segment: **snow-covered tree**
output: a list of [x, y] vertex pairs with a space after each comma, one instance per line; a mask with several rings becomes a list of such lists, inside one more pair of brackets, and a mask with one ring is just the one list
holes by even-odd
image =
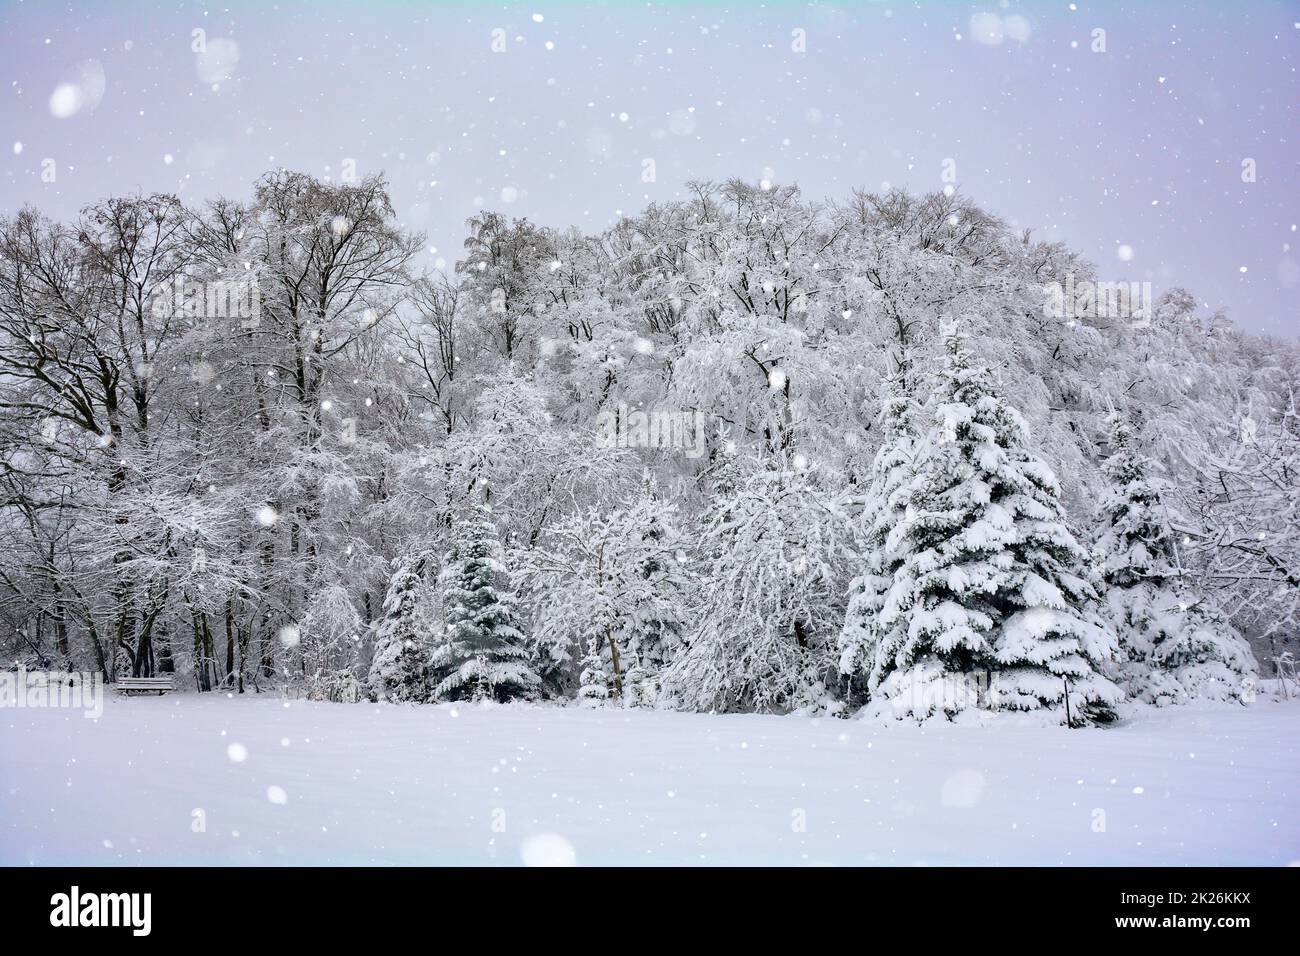
[[384, 600], [382, 616], [375, 626], [374, 653], [368, 679], [370, 693], [378, 699], [398, 702], [426, 702], [429, 696], [430, 620], [424, 574], [429, 557], [416, 552], [394, 560], [392, 573]]
[[1185, 577], [1149, 457], [1141, 453], [1131, 420], [1118, 410], [1109, 417], [1110, 454], [1102, 469], [1111, 486], [1102, 508], [1103, 531], [1097, 545], [1107, 589], [1107, 604], [1120, 641], [1119, 675], [1132, 697], [1159, 705], [1195, 699], [1241, 699], [1246, 679], [1256, 676], [1250, 649], [1226, 620], [1210, 606]]
[[533, 666], [525, 636], [518, 624], [514, 596], [508, 589], [509, 577], [490, 510], [482, 504], [460, 516], [455, 523], [451, 550], [442, 576], [445, 629], [438, 637], [431, 662], [437, 681], [433, 694], [440, 699], [492, 699], [500, 701], [531, 698], [538, 692], [541, 682]]
[[363, 623], [346, 588], [340, 585], [323, 588], [314, 595], [298, 628], [299, 644], [302, 657], [302, 668], [306, 676], [306, 692], [309, 699], [354, 702], [361, 697], [361, 688], [355, 672]]
[[588, 434], [577, 435], [550, 410], [561, 403], [549, 381], [525, 374], [511, 363], [493, 373], [481, 375], [476, 383], [482, 390], [472, 404], [473, 422], [453, 433], [439, 450], [437, 472], [446, 485], [446, 496], [453, 511], [485, 497], [503, 533], [529, 543], [537, 540], [550, 522], [555, 523], [575, 510], [575, 500], [586, 504], [603, 501], [627, 490], [633, 478], [623, 465], [628, 459], [623, 450], [593, 447]]
[[521, 578], [528, 587], [537, 618], [535, 635], [540, 655], [550, 670], [561, 669], [579, 648], [583, 670], [605, 682], [609, 696], [642, 702], [651, 696], [656, 677], [676, 652], [687, 585], [675, 507], [649, 492], [631, 504], [605, 514], [592, 508], [557, 524], [539, 547], [518, 551]]
[[[341, 184], [282, 169], [259, 179], [249, 197], [191, 205], [171, 196], [108, 197], [65, 224], [28, 209], [0, 220], [0, 608], [0, 655], [34, 653], [111, 675], [173, 672], [202, 690], [255, 687], [268, 680], [314, 694], [321, 633], [348, 640], [353, 613], [367, 629], [381, 614], [393, 558], [417, 550], [445, 554], [457, 511], [486, 496], [502, 541], [519, 550], [552, 549], [555, 529], [590, 510], [610, 517], [637, 500], [648, 472], [682, 529], [711, 527], [722, 491], [716, 476], [720, 437], [774, 472], [812, 461], [819, 496], [861, 501], [880, 445], [878, 381], [899, 349], [919, 371], [943, 352], [937, 317], [972, 313], [970, 348], [981, 366], [1004, 369], [999, 387], [1033, 432], [1032, 449], [1059, 474], [1059, 500], [1072, 515], [1092, 514], [1108, 484], [1092, 440], [1110, 395], [1143, 420], [1177, 548], [1194, 614], [1222, 615], [1270, 659], [1296, 649], [1300, 623], [1300, 347], [1242, 332], [1180, 288], [1118, 316], [1076, 294], [1098, 280], [1095, 269], [1059, 242], [1034, 241], [959, 193], [860, 192], [823, 206], [784, 184], [692, 183], [681, 200], [656, 203], [598, 233], [563, 232], [482, 211], [471, 224], [464, 260], [453, 275], [419, 275], [424, 240], [402, 228], [382, 176]], [[845, 630], [853, 696], [869, 689], [870, 562], [863, 556], [846, 565], [856, 584], [817, 596], [796, 618], [822, 629]], [[683, 623], [654, 610], [615, 638], [626, 699], [654, 699], [663, 668], [678, 655]], [[600, 413], [623, 408], [700, 415], [703, 453], [592, 443]], [[588, 636], [568, 637], [564, 659], [537, 662], [550, 692], [576, 693]], [[701, 532], [680, 542], [693, 581], [710, 582], [722, 538]], [[674, 611], [703, 604], [688, 587]], [[612, 646], [604, 642], [604, 666], [612, 682]], [[301, 644], [279, 639], [296, 622]]]
[[998, 394], [989, 371], [974, 363], [961, 338], [952, 333], [930, 403], [934, 420], [915, 460], [916, 474], [905, 490], [905, 519], [891, 533], [889, 545], [904, 556], [884, 599], [876, 626], [881, 636], [869, 680], [875, 712], [922, 719], [982, 705], [1011, 710], [1069, 707], [1071, 722], [1109, 719], [1122, 694], [1100, 671], [1114, 653], [1115, 636], [1090, 608], [1097, 595], [1088, 579], [1084, 552], [1066, 525], [1056, 480], [1049, 468], [1026, 448], [1027, 433], [1020, 415]]
[[[1266, 401], [1259, 389], [1250, 389], [1233, 404], [1198, 403], [1200, 415], [1189, 417], [1176, 437], [1178, 456], [1162, 458], [1168, 474], [1162, 496], [1175, 523], [1179, 553], [1184, 568], [1239, 630], [1252, 636], [1257, 659], [1271, 663], [1274, 674], [1283, 655], [1300, 656], [1300, 373], [1291, 372], [1284, 393]], [[1166, 420], [1148, 421], [1147, 436], [1169, 445]], [[1234, 390], [1244, 380], [1261, 376], [1247, 365], [1230, 366]], [[1279, 368], [1268, 375], [1283, 374]]]
[[[889, 639], [883, 631], [881, 611], [903, 557], [898, 547], [907, 541], [893, 532], [904, 521], [906, 493], [912, 476], [912, 462], [917, 438], [911, 419], [912, 405], [901, 366], [884, 380], [880, 415], [881, 443], [872, 462], [867, 491], [854, 529], [861, 570], [850, 583], [847, 613], [838, 640], [840, 672], [851, 680], [850, 699], [872, 689], [869, 679], [875, 669], [876, 648]], [[857, 691], [851, 686], [854, 682], [861, 686]], [[899, 620], [894, 618], [893, 627], [899, 626]]]
[[602, 705], [611, 695], [611, 683], [603, 651], [603, 642], [599, 635], [594, 635], [587, 641], [587, 650], [582, 659], [582, 669], [580, 673], [578, 698], [586, 706], [596, 707]]
[[703, 528], [702, 553], [706, 564], [683, 650], [663, 674], [664, 697], [683, 709], [731, 711], [752, 710], [776, 712], [825, 706], [829, 700], [828, 679], [834, 675], [834, 628], [840, 619], [850, 551], [848, 521], [837, 498], [819, 488], [804, 470], [772, 467], [746, 457], [745, 477], [733, 487], [727, 480], [712, 498]]

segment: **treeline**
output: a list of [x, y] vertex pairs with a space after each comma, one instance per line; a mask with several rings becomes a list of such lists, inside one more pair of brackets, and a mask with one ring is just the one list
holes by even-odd
[[6, 656], [17, 663], [137, 675], [177, 671], [201, 690], [283, 688], [321, 698], [580, 697], [583, 701], [730, 710], [875, 709], [917, 715], [985, 707], [1071, 710], [1070, 720], [1106, 719], [1126, 694], [1156, 702], [1240, 694], [1258, 659], [1266, 671], [1295, 638], [1299, 588], [1297, 347], [1246, 335], [1175, 288], [1148, 302], [1071, 301], [1063, 315], [1061, 293], [1098, 282], [1094, 267], [1063, 246], [1016, 233], [960, 195], [856, 194], [843, 204], [809, 204], [793, 188], [692, 184], [689, 200], [653, 206], [594, 237], [486, 214], [473, 219], [453, 276], [428, 271], [425, 239], [401, 227], [382, 178], [339, 185], [280, 170], [257, 182], [251, 201], [216, 200], [194, 209], [163, 195], [105, 199], [65, 225], [27, 209], [0, 224], [1, 598]]

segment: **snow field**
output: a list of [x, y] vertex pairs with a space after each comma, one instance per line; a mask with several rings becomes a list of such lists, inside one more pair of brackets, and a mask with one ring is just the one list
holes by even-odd
[[0, 863], [9, 865], [260, 864], [965, 864], [1278, 865], [1300, 860], [1300, 701], [1138, 710], [1118, 727], [1070, 731], [997, 716], [985, 726], [876, 726], [864, 721], [527, 706], [353, 705], [179, 694], [158, 698], [109, 699], [98, 722], [71, 710], [8, 709], [0, 713]]

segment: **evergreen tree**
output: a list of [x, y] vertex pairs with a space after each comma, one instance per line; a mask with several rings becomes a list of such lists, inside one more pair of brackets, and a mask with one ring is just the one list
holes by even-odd
[[412, 554], [393, 560], [393, 571], [384, 600], [382, 616], [376, 625], [373, 657], [368, 678], [370, 693], [376, 699], [400, 702], [425, 702], [429, 695], [429, 636], [432, 626], [428, 617], [423, 574], [428, 558], [422, 554]]
[[911, 405], [901, 368], [884, 379], [881, 409], [878, 419], [882, 428], [882, 443], [872, 462], [869, 481], [856, 531], [857, 547], [866, 568], [851, 581], [844, 625], [839, 636], [840, 672], [850, 679], [850, 701], [855, 700], [861, 691], [875, 690], [870, 680], [875, 669], [876, 648], [889, 639], [882, 626], [881, 612], [895, 573], [903, 562], [894, 531], [905, 518], [904, 503], [912, 472], [912, 463], [917, 437], [910, 420]]
[[603, 640], [594, 636], [588, 642], [588, 650], [582, 661], [582, 670], [580, 676], [579, 700], [584, 706], [597, 707], [603, 705], [610, 695], [609, 674], [604, 658]]
[[434, 692], [441, 699], [494, 699], [499, 701], [533, 697], [541, 682], [532, 665], [524, 634], [518, 626], [513, 595], [499, 586], [507, 577], [501, 546], [488, 507], [478, 506], [455, 522], [453, 543], [443, 577], [444, 584], [443, 599], [446, 627], [431, 662], [439, 679]]
[[659, 695], [659, 672], [648, 669], [639, 659], [634, 659], [623, 678], [623, 701], [625, 706], [634, 707], [652, 707], [657, 703]]
[[[1067, 707], [1071, 723], [1110, 719], [1122, 693], [1099, 670], [1114, 653], [1115, 636], [1089, 608], [1097, 596], [1086, 576], [1084, 552], [1066, 526], [1055, 476], [1026, 446], [1026, 430], [1020, 415], [997, 393], [988, 370], [973, 365], [960, 337], [951, 334], [931, 402], [933, 422], [916, 458], [916, 474], [899, 497], [906, 519], [889, 535], [889, 548], [903, 556], [881, 605], [870, 685], [874, 690], [873, 711], [922, 719], [940, 712], [948, 715], [986, 703], [997, 709], [1022, 710]], [[988, 702], [980, 701], [982, 680], [988, 680]]]
[[[620, 647], [626, 648], [625, 673], [622, 677], [624, 703], [629, 706], [650, 705], [657, 699], [659, 675], [681, 649], [683, 625], [681, 603], [691, 587], [685, 565], [686, 557], [676, 526], [678, 516], [674, 506], [661, 504], [629, 514], [631, 525], [627, 532], [630, 542], [640, 542], [640, 555], [629, 553], [630, 577], [639, 582], [639, 588], [648, 590], [653, 599], [642, 599], [633, 604]], [[650, 498], [648, 503], [657, 502], [658, 498]]]
[[1125, 413], [1113, 412], [1109, 419], [1111, 453], [1102, 468], [1111, 488], [1102, 508], [1103, 532], [1098, 542], [1110, 616], [1120, 636], [1119, 676], [1133, 698], [1161, 706], [1197, 698], [1221, 700], [1241, 698], [1245, 680], [1255, 674], [1250, 650], [1232, 626], [1184, 581], [1173, 535], [1166, 521], [1159, 488], [1152, 476], [1153, 462], [1139, 451], [1132, 425]]

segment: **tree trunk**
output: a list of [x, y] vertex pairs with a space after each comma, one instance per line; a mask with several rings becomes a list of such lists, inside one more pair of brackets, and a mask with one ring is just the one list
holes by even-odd
[[112, 682], [113, 677], [96, 627], [93, 618], [87, 615], [87, 630], [99, 669], [106, 683]]
[[158, 673], [169, 674], [174, 673], [175, 667], [172, 651], [170, 633], [166, 624], [160, 624], [159, 629], [159, 637], [158, 642], [159, 646], [158, 667]]
[[197, 689], [201, 692], [211, 691], [210, 676], [206, 661], [206, 646], [205, 633], [207, 629], [206, 622], [206, 615], [192, 609], [193, 651]]
[[227, 600], [225, 612], [225, 626], [226, 648], [225, 673], [220, 686], [227, 688], [233, 684], [235, 665], [235, 632], [233, 618], [233, 597]]
[[606, 636], [611, 652], [611, 657], [614, 685], [615, 696], [621, 698], [623, 695], [622, 676], [618, 648], [611, 629], [606, 627]]

